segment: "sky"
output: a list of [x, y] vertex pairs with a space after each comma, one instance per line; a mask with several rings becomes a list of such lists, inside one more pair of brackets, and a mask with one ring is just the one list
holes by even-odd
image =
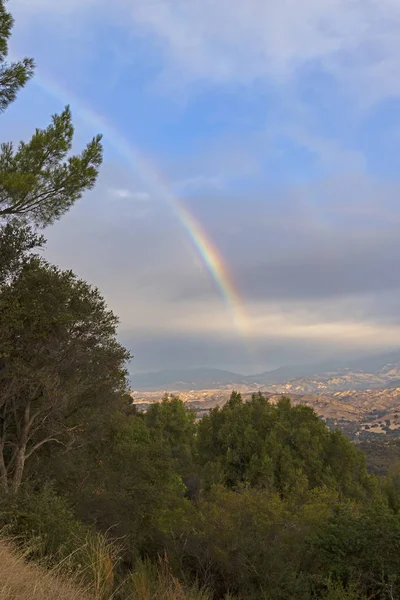
[[134, 353], [131, 372], [203, 366], [253, 373], [283, 365], [380, 352], [400, 347], [400, 4], [399, 0], [130, 0], [8, 0], [16, 22], [10, 50], [13, 57], [34, 56], [38, 74], [2, 117], [1, 141], [28, 139], [36, 127], [46, 127], [51, 115], [70, 103], [76, 130], [74, 149], [78, 152], [95, 133], [104, 133], [104, 162], [96, 189], [83, 197], [71, 211], [45, 233], [48, 240], [45, 257], [99, 287], [113, 311], [120, 317], [119, 339]]

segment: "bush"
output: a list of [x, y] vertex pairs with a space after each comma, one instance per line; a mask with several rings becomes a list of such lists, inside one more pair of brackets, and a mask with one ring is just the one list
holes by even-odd
[[323, 523], [318, 533], [309, 537], [307, 541], [307, 549], [304, 567], [315, 584], [316, 591], [325, 589], [327, 578], [346, 587], [352, 582], [356, 582], [359, 593], [371, 598], [383, 600], [400, 597], [400, 517], [381, 505], [357, 509], [348, 504], [335, 511], [333, 515]]
[[22, 550], [25, 557], [38, 562], [63, 574], [73, 574], [74, 578], [90, 589], [96, 600], [105, 600], [111, 598], [120, 550], [116, 543], [108, 541], [104, 536], [85, 526], [75, 518], [72, 511], [63, 498], [56, 494], [51, 485], [45, 485], [39, 492], [24, 487], [18, 494], [3, 497], [0, 506], [0, 526], [2, 530], [2, 536], [12, 540]]
[[336, 493], [327, 489], [310, 492], [304, 497], [301, 505], [296, 505], [281, 498], [278, 494], [250, 488], [233, 491], [216, 485], [193, 506], [172, 526], [169, 550], [172, 563], [177, 572], [184, 573], [213, 591], [216, 599], [230, 593], [244, 599], [259, 600], [263, 598], [309, 600], [311, 584], [301, 568], [308, 536], [319, 531], [321, 526], [331, 515], [339, 501]]
[[51, 484], [45, 484], [40, 491], [34, 491], [28, 487], [22, 488], [17, 495], [6, 495], [1, 498], [0, 505], [0, 526], [6, 536], [12, 538], [18, 543], [28, 548], [28, 554], [37, 559], [56, 563], [73, 553], [79, 546], [84, 544], [88, 531], [75, 517], [64, 499], [56, 494]]

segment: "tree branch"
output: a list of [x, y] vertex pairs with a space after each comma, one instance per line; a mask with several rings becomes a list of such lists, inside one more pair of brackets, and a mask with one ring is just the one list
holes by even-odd
[[50, 438], [46, 438], [43, 440], [34, 445], [25, 455], [25, 459], [27, 459], [42, 446], [47, 443], [52, 441], [64, 446], [65, 448], [66, 444], [65, 443], [55, 438], [49, 437]]
[[12, 456], [8, 463], [7, 467], [6, 468], [8, 473], [11, 470], [15, 462], [16, 458], [18, 454], [18, 448], [17, 446], [15, 451], [14, 451]]
[[37, 417], [44, 411], [42, 410], [38, 410], [30, 419], [28, 424], [28, 428], [29, 430], [32, 426]]

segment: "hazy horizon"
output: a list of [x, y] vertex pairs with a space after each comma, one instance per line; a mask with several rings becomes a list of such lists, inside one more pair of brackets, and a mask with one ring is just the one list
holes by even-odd
[[209, 365], [188, 365], [184, 367], [177, 366], [170, 369], [158, 369], [136, 370], [134, 360], [131, 365], [130, 372], [133, 386], [134, 384], [134, 375], [147, 375], [175, 372], [185, 374], [185, 372], [214, 370], [230, 372], [236, 375], [248, 377], [274, 371], [278, 369], [301, 368], [319, 367], [328, 369], [343, 368], [351, 365], [353, 361], [368, 361], [369, 359], [378, 360], [381, 358], [389, 361], [394, 358], [400, 359], [400, 346], [395, 350], [390, 350], [376, 354], [368, 352], [347, 356], [338, 355], [326, 359], [311, 361], [299, 361], [295, 363], [290, 363], [280, 364], [272, 366], [268, 365], [259, 365], [253, 368], [247, 369], [237, 369], [228, 365], [223, 365], [216, 367]]

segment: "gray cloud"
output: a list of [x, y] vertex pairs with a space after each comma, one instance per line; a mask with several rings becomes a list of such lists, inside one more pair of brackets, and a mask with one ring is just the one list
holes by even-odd
[[[321, 343], [310, 340], [293, 340], [289, 343], [285, 340], [268, 336], [267, 332], [262, 343], [249, 343], [244, 339], [224, 341], [217, 337], [204, 338], [194, 336], [180, 335], [156, 336], [125, 332], [120, 340], [133, 351], [134, 356], [130, 365], [132, 384], [134, 389], [135, 374], [148, 371], [169, 369], [199, 367], [216, 367], [244, 374], [253, 374], [276, 368], [283, 365], [316, 363], [340, 357], [345, 360], [360, 356], [367, 355], [371, 348], [360, 347], [356, 348], [327, 341]], [[389, 350], [395, 346], [382, 344], [375, 347], [377, 353]]]
[[[241, 331], [235, 328], [223, 298], [195, 252], [186, 232], [167, 206], [150, 198], [144, 203], [135, 201], [135, 195], [144, 191], [130, 174], [119, 178], [119, 170], [107, 164], [97, 188], [59, 223], [48, 231], [49, 241], [46, 255], [61, 266], [70, 268], [100, 288], [109, 304], [121, 318], [120, 335], [136, 356], [132, 367], [138, 371], [166, 367], [218, 365], [248, 372], [285, 363], [311, 360], [336, 354], [349, 355], [396, 346], [400, 330], [400, 318], [397, 308], [400, 298], [400, 245], [396, 226], [388, 223], [397, 187], [370, 181], [363, 175], [341, 181], [340, 177], [281, 191], [277, 195], [260, 192], [252, 199], [236, 197], [212, 196], [187, 202], [223, 255], [243, 299], [246, 322]], [[151, 209], [139, 219], [136, 214], [143, 204]], [[118, 199], [109, 189], [127, 190]], [[338, 190], [340, 199], [335, 207], [333, 200]]]
[[[400, 240], [398, 234], [398, 212], [394, 204], [400, 192], [400, 185], [381, 183], [361, 174], [356, 177], [340, 177], [297, 187], [274, 194], [266, 192], [255, 199], [219, 198], [192, 204], [224, 255], [239, 289], [248, 300], [294, 302], [303, 300], [332, 299], [350, 295], [364, 295], [386, 291], [396, 292], [400, 287]], [[193, 298], [205, 292], [203, 283], [189, 278], [172, 286], [177, 298]]]
[[372, 237], [368, 235], [358, 236], [338, 230], [336, 237], [319, 235], [312, 237], [303, 244], [298, 240], [293, 243], [290, 252], [285, 251], [277, 252], [270, 248], [260, 248], [261, 256], [255, 258], [254, 262], [242, 266], [236, 276], [239, 286], [245, 291], [249, 290], [250, 296], [265, 299], [287, 300], [324, 298], [352, 294], [362, 294], [375, 291], [400, 289], [400, 241], [395, 234], [390, 235], [381, 232]]

